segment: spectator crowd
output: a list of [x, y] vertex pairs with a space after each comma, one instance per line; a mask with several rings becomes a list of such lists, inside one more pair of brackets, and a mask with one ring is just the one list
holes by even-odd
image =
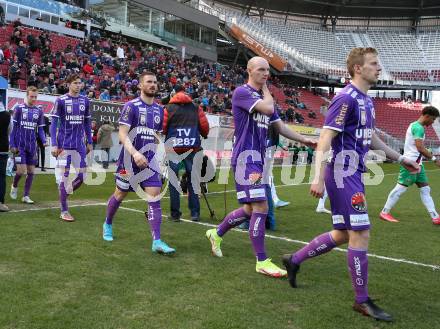
[[[53, 46], [50, 32], [43, 31], [37, 35], [26, 29], [18, 19], [12, 23], [13, 29], [9, 40], [0, 49], [0, 63], [7, 63], [10, 85], [15, 88], [34, 86], [44, 93], [51, 94], [63, 94], [69, 91], [64, 80], [70, 73], [79, 73], [83, 81], [82, 95], [103, 101], [125, 102], [138, 96], [138, 76], [145, 71], [151, 71], [157, 73], [160, 95], [164, 104], [175, 92], [176, 86], [183, 86], [192, 99], [206, 111], [215, 114], [231, 114], [232, 104], [232, 93], [236, 86], [246, 82], [246, 69], [238, 65], [231, 67], [217, 63], [208, 63], [196, 56], [183, 60], [175, 50], [157, 46], [109, 32], [93, 29], [86, 39], [64, 44], [64, 50]], [[288, 86], [283, 88], [288, 108], [277, 105], [277, 110], [284, 121], [300, 124], [304, 123], [304, 118], [300, 111], [308, 108], [299, 98], [300, 94], [293, 88]], [[20, 78], [26, 82], [25, 86], [19, 85]], [[308, 111], [308, 117], [313, 118], [313, 111]], [[278, 82], [275, 78], [273, 84]]]

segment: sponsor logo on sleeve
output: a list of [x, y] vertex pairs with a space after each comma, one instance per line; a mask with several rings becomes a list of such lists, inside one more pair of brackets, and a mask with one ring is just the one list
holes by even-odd
[[343, 104], [342, 105], [338, 115], [335, 120], [335, 124], [340, 126], [344, 123], [346, 115], [348, 108], [348, 104], [345, 103]]
[[131, 108], [127, 106], [127, 107], [124, 108], [122, 116], [122, 121], [128, 121], [129, 119], [129, 115]]

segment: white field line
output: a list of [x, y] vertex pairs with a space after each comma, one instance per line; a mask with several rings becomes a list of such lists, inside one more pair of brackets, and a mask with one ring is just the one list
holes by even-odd
[[[24, 209], [16, 210], [12, 210], [8, 212], [10, 213], [17, 213], [31, 211], [50, 210], [55, 209], [59, 209], [59, 206], [53, 206], [51, 207], [42, 207], [38, 208], [38, 207]], [[210, 192], [206, 193], [206, 195], [210, 195], [236, 192], [235, 188], [230, 190]], [[92, 203], [94, 204], [74, 205], [70, 205], [69, 208], [76, 207], [92, 206], [107, 205], [107, 203]], [[286, 187], [304, 185], [310, 185], [310, 183], [306, 182], [302, 183], [294, 184], [288, 184], [276, 185], [277, 188], [282, 187]], [[146, 200], [140, 199], [132, 199], [130, 200], [125, 200], [122, 202], [127, 203], [144, 201]], [[397, 177], [398, 173], [388, 173], [381, 176], [390, 176], [394, 175]], [[440, 171], [440, 169], [434, 169], [432, 170], [424, 170], [427, 171]], [[169, 199], [169, 195], [162, 198], [165, 199]], [[181, 198], [185, 197], [185, 195], [181, 195]]]
[[[400, 259], [396, 258], [388, 257], [369, 253], [368, 256], [371, 258], [375, 258], [398, 263], [403, 263], [417, 266], [430, 268], [433, 270], [440, 270], [440, 265], [436, 265], [426, 264], [405, 259], [401, 258]], [[284, 237], [277, 236], [269, 234], [267, 234], [264, 236], [268, 238], [299, 244], [306, 245], [309, 243], [304, 241], [291, 239]], [[189, 220], [185, 219], [181, 219], [182, 222], [200, 225], [210, 227], [217, 227], [217, 225], [209, 223], [196, 222]], [[125, 207], [119, 207], [125, 210], [144, 214], [144, 211], [139, 210]], [[335, 250], [346, 253], [348, 249], [338, 248], [333, 248]], [[232, 229], [235, 231], [248, 234], [247, 231], [236, 229]], [[163, 215], [164, 218], [169, 216]]]
[[[427, 267], [433, 270], [440, 270], [440, 265], [434, 265], [426, 264], [404, 259], [400, 259], [394, 258], [373, 254], [368, 254], [369, 257], [376, 258], [393, 262], [402, 263], [423, 267]], [[269, 238], [304, 245], [309, 243], [304, 241], [299, 240], [291, 239], [285, 237], [281, 237], [269, 234], [264, 235]], [[51, 206], [53, 207], [32, 208], [19, 210], [14, 210], [8, 213], [15, 213], [32, 211], [51, 210], [59, 210], [59, 206]], [[188, 223], [196, 224], [209, 227], [216, 227], [217, 225], [209, 223], [198, 222], [194, 222], [190, 220], [185, 219], [181, 219], [181, 221]], [[75, 205], [71, 205], [70, 208], [82, 207], [91, 206], [106, 206], [108, 203], [90, 203], [92, 204]], [[144, 214], [144, 211], [125, 207], [121, 207], [118, 208], [125, 210]], [[343, 252], [347, 252], [347, 250], [342, 248], [335, 248], [335, 250]], [[142, 200], [129, 200], [123, 202], [125, 203], [130, 202], [141, 201]], [[234, 231], [245, 233], [248, 233], [242, 230], [234, 229]], [[169, 216], [163, 215], [164, 218]]]
[[[394, 258], [373, 254], [368, 254], [369, 257], [381, 259], [394, 262], [409, 264], [417, 266], [426, 267], [430, 268], [434, 270], [440, 270], [440, 265], [434, 265], [426, 264], [404, 259], [400, 259]], [[282, 237], [266, 234], [266, 237], [273, 239], [304, 245], [308, 244], [308, 242]], [[51, 207], [32, 208], [17, 210], [13, 210], [8, 213], [16, 213], [32, 211], [51, 210], [59, 209], [59, 206], [53, 206]], [[100, 203], [96, 203], [80, 205], [72, 205], [68, 207], [72, 208], [90, 206], [106, 206], [107, 203], [102, 202]], [[180, 219], [184, 222], [196, 224], [209, 227], [216, 227], [217, 225], [209, 223], [195, 222], [185, 219]], [[145, 212], [140, 210], [120, 206], [119, 208], [129, 211], [143, 213]], [[235, 188], [234, 190], [219, 191], [215, 192], [210, 192], [206, 194], [217, 194], [235, 192]], [[299, 185], [309, 185], [309, 183], [302, 183], [298, 184], [282, 185], [277, 185], [276, 187], [290, 186]], [[132, 200], [124, 200], [124, 203], [145, 201], [141, 199], [134, 199]], [[334, 248], [335, 250], [343, 252], [347, 252], [347, 250], [342, 248]], [[239, 229], [234, 229], [235, 231], [239, 232], [248, 233]], [[397, 175], [396, 173], [390, 173], [383, 176]], [[428, 171], [438, 171], [438, 168], [433, 170], [425, 170]], [[163, 215], [164, 218], [169, 216]], [[163, 198], [169, 198], [168, 196]]]

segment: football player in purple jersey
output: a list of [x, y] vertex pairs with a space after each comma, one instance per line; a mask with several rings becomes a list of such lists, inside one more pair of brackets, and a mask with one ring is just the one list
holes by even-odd
[[139, 186], [147, 193], [148, 209], [145, 215], [150, 226], [152, 237], [152, 251], [162, 254], [173, 254], [176, 250], [168, 246], [161, 238], [161, 229], [162, 211], [160, 201], [160, 195], [162, 183], [159, 170], [157, 155], [158, 133], [162, 133], [164, 114], [164, 109], [153, 100], [158, 90], [157, 79], [154, 73], [144, 71], [139, 80], [140, 96], [126, 103], [121, 113], [119, 121], [119, 139], [123, 146], [118, 161], [118, 167], [115, 177], [116, 187], [114, 192], [108, 201], [106, 217], [103, 227], [103, 240], [108, 241], [113, 241], [113, 218], [121, 203], [129, 192], [133, 192]]
[[[316, 168], [315, 175], [310, 191], [314, 197], [322, 197], [326, 187], [331, 206], [333, 225], [333, 230], [316, 237], [307, 245], [295, 253], [283, 256], [283, 262], [288, 273], [289, 282], [292, 287], [296, 287], [296, 277], [301, 263], [306, 260], [323, 254], [342, 244], [348, 243], [347, 261], [355, 294], [354, 310], [378, 320], [392, 321], [392, 316], [385, 312], [370, 299], [368, 291], [368, 258], [367, 253], [370, 233], [370, 226], [362, 174], [366, 171], [365, 156], [370, 149], [383, 150], [388, 159], [397, 161], [410, 171], [414, 172], [419, 170], [419, 165], [414, 161], [403, 157], [383, 143], [375, 133], [375, 113], [372, 99], [367, 95], [369, 89], [376, 84], [381, 71], [377, 51], [373, 48], [353, 48], [348, 56], [347, 61], [347, 68], [353, 81], [340, 91], [331, 102], [319, 140], [316, 155]], [[330, 163], [324, 165], [331, 147], [333, 153]]]
[[[54, 108], [51, 114], [52, 119], [51, 128], [52, 155], [57, 158], [58, 166], [64, 168], [62, 180], [59, 185], [59, 195], [61, 211], [60, 219], [70, 222], [74, 221], [74, 217], [69, 213], [67, 200], [68, 194], [70, 194], [81, 186], [85, 177], [87, 165], [86, 160], [86, 156], [92, 149], [91, 120], [89, 101], [87, 97], [80, 95], [80, 91], [82, 87], [82, 82], [79, 75], [73, 73], [65, 80], [68, 84], [69, 92], [56, 100]], [[78, 172], [74, 180], [70, 184], [68, 181], [71, 163]]]
[[15, 156], [15, 162], [17, 167], [17, 171], [12, 184], [10, 193], [10, 197], [15, 200], [17, 198], [18, 184], [22, 176], [26, 175], [26, 179], [23, 193], [22, 202], [33, 205], [34, 201], [30, 199], [29, 195], [33, 180], [37, 156], [36, 139], [35, 129], [38, 129], [38, 134], [43, 144], [47, 144], [44, 132], [44, 115], [42, 109], [36, 103], [38, 95], [38, 91], [36, 87], [31, 86], [26, 89], [26, 98], [23, 104], [20, 104], [15, 107], [13, 117], [13, 126], [10, 138], [10, 150]]
[[247, 84], [235, 88], [232, 100], [232, 108], [234, 119], [234, 143], [231, 163], [234, 172], [238, 201], [243, 206], [229, 213], [217, 228], [211, 229], [206, 232], [206, 236], [211, 243], [211, 250], [213, 255], [219, 257], [223, 256], [221, 249], [222, 238], [230, 229], [239, 225], [244, 222], [249, 220], [249, 235], [256, 258], [256, 272], [276, 278], [286, 276], [286, 271], [278, 267], [267, 257], [265, 247], [265, 225], [268, 209], [266, 189], [269, 177], [264, 171], [267, 143], [268, 126], [279, 121], [278, 115], [274, 108], [274, 102], [266, 83], [269, 76], [269, 64], [264, 58], [254, 57], [249, 60], [247, 67], [249, 78]]

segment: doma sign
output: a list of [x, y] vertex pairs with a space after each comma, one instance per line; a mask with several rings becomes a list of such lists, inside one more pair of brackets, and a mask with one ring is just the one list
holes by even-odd
[[121, 111], [124, 105], [120, 103], [104, 102], [95, 100], [90, 100], [90, 112], [93, 120], [96, 120], [99, 124], [107, 120], [113, 123], [118, 123]]

